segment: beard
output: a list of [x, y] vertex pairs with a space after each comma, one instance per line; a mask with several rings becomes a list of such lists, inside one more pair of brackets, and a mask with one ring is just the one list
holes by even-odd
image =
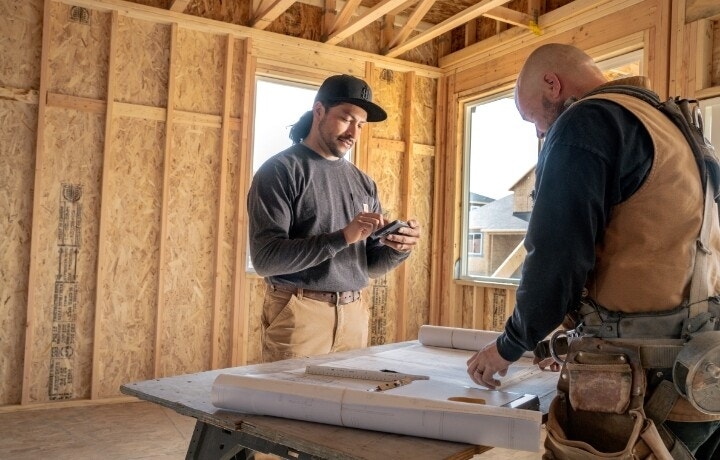
[[353, 138], [343, 135], [339, 136], [333, 133], [333, 129], [328, 127], [327, 116], [325, 116], [318, 122], [319, 137], [329, 153], [338, 158], [341, 159], [353, 148], [355, 142]]
[[554, 123], [567, 108], [566, 104], [562, 102], [553, 103], [553, 102], [543, 96], [542, 100], [542, 104], [544, 116], [547, 121], [548, 119], [548, 127], [546, 133]]

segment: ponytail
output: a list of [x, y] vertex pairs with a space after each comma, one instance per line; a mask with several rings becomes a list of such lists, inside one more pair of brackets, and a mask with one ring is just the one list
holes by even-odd
[[313, 117], [313, 111], [311, 110], [303, 114], [300, 118], [296, 123], [292, 125], [289, 133], [289, 137], [293, 142], [293, 144], [297, 144], [307, 137], [312, 127]]

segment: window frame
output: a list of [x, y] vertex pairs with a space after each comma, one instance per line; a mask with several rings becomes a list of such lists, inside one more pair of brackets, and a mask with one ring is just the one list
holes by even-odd
[[[472, 137], [469, 133], [471, 126], [471, 120], [470, 111], [472, 107], [497, 100], [506, 97], [514, 92], [515, 80], [488, 91], [466, 95], [458, 101], [460, 114], [462, 118], [460, 124], [463, 128], [461, 145], [462, 171], [461, 192], [460, 239], [460, 252], [455, 263], [454, 278], [457, 282], [488, 285], [519, 285], [520, 278], [503, 278], [486, 275], [482, 276], [468, 275], [468, 267], [470, 260], [470, 254], [468, 250], [469, 241], [470, 183], [469, 177], [470, 163], [470, 145]], [[645, 75], [644, 70], [647, 64], [646, 53], [641, 43], [631, 49], [625, 48], [609, 55], [595, 57], [598, 66], [604, 71], [608, 71], [634, 63], [638, 63], [638, 75]], [[542, 140], [539, 140], [537, 150], [538, 154], [542, 146]]]

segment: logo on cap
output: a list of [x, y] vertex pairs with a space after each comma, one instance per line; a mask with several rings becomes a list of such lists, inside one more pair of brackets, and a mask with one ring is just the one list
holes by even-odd
[[365, 85], [366, 86], [363, 86], [361, 90], [360, 97], [365, 100], [370, 100], [371, 96], [371, 93], [369, 87]]

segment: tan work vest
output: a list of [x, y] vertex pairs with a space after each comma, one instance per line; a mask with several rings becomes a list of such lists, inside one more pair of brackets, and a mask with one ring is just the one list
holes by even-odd
[[[629, 199], [613, 208], [603, 241], [596, 249], [596, 265], [587, 283], [589, 295], [608, 310], [632, 313], [663, 311], [679, 307], [688, 296], [698, 238], [703, 220], [704, 196], [697, 166], [692, 152], [680, 130], [660, 111], [635, 97], [621, 94], [603, 94], [589, 97], [615, 101], [635, 114], [650, 133], [654, 146], [653, 164], [644, 183]], [[712, 296], [720, 292], [720, 226], [718, 222], [717, 207], [713, 206], [710, 249], [714, 255], [708, 262], [708, 291]], [[679, 398], [668, 419], [679, 421], [716, 420], [719, 416], [708, 416], [697, 411], [683, 398]]]

